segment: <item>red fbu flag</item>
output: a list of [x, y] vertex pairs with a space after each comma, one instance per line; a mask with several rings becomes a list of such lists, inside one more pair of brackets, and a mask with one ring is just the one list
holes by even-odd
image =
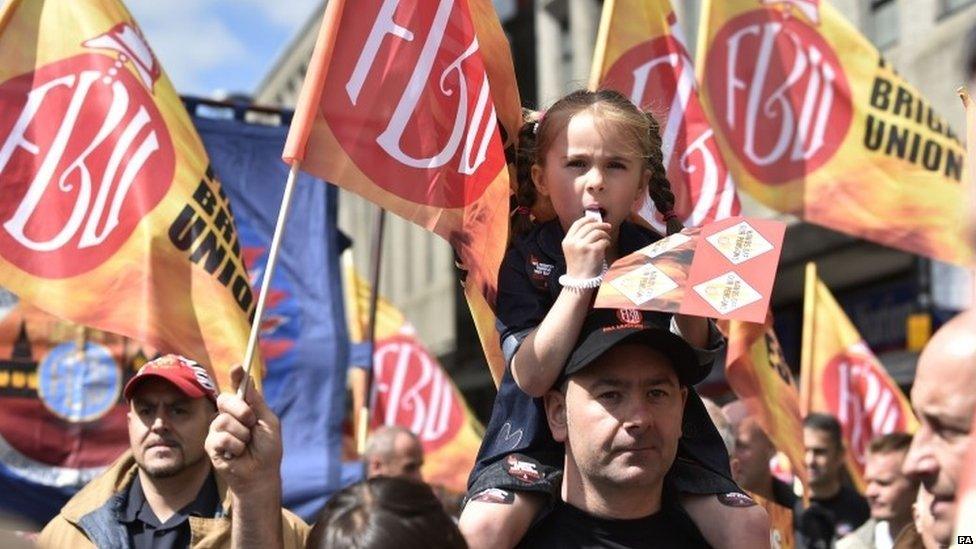
[[[628, 96], [635, 104], [655, 115], [661, 126], [664, 163], [676, 200], [675, 211], [686, 226], [698, 226], [739, 214], [741, 209], [732, 177], [722, 158], [712, 130], [699, 100], [694, 67], [680, 26], [668, 0], [605, 0], [591, 78], [591, 86], [615, 89]], [[663, 220], [650, 201], [646, 201], [640, 216], [663, 234], [665, 228]]]
[[465, 291], [495, 378], [499, 378], [503, 367], [492, 312], [497, 274], [507, 238], [509, 184], [503, 136], [515, 136], [522, 117], [508, 45], [489, 0], [422, 0], [403, 4], [396, 0], [356, 0], [353, 11], [344, 0], [329, 1], [283, 156], [307, 171], [347, 189], [449, 240], [466, 271]]

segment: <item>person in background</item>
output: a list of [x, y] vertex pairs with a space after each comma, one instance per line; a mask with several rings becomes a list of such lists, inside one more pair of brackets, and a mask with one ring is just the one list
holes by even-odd
[[844, 482], [845, 450], [842, 439], [841, 427], [836, 418], [828, 414], [811, 413], [804, 420], [805, 461], [808, 472], [808, 493], [810, 504], [805, 510], [800, 499], [794, 509], [797, 527], [796, 534], [798, 547], [829, 548], [838, 539], [850, 533], [867, 521], [870, 515], [870, 510], [864, 498]]
[[309, 528], [299, 518], [280, 506], [280, 491], [256, 492], [214, 467], [205, 450], [205, 439], [217, 412], [217, 395], [215, 386], [205, 368], [190, 359], [175, 355], [166, 355], [145, 364], [125, 386], [123, 395], [129, 405], [128, 426], [130, 449], [103, 473], [94, 479], [72, 498], [42, 531], [38, 540], [39, 547], [64, 548], [93, 547], [230, 547], [244, 524], [229, 508], [242, 496], [260, 504], [255, 509], [277, 519], [272, 522], [274, 543], [266, 546], [302, 547]]
[[733, 454], [735, 439], [728, 419], [719, 406], [712, 400], [702, 396], [702, 401], [709, 416], [721, 437], [723, 442], [730, 457], [730, 467], [734, 477], [737, 465]]
[[841, 539], [837, 544], [837, 549], [889, 549], [893, 547], [894, 541], [905, 527], [912, 527], [912, 505], [918, 493], [919, 482], [909, 478], [902, 472], [902, 466], [912, 439], [911, 435], [904, 433], [890, 433], [876, 437], [870, 444], [866, 457], [864, 478], [866, 485], [865, 493], [870, 509], [871, 518], [855, 531]]
[[406, 428], [395, 426], [382, 426], [372, 434], [368, 440], [363, 459], [365, 466], [366, 478], [373, 478], [378, 476], [401, 477], [422, 482], [421, 469], [424, 462], [424, 456], [422, 444], [416, 435]]
[[776, 449], [755, 417], [749, 415], [745, 405], [742, 401], [734, 401], [723, 406], [723, 411], [730, 420], [730, 425], [735, 438], [733, 457], [736, 466], [733, 470], [736, 482], [746, 490], [778, 505], [792, 509], [796, 506], [798, 498], [790, 485], [776, 478], [771, 471], [770, 464], [776, 453]]
[[976, 411], [976, 317], [976, 310], [971, 310], [954, 317], [937, 331], [921, 353], [911, 394], [911, 402], [919, 421], [919, 427], [914, 436], [903, 467], [908, 476], [920, 482], [933, 497], [929, 508], [933, 517], [932, 535], [938, 544], [947, 546], [952, 542], [957, 510], [957, 489], [965, 463], [965, 454], [972, 441], [973, 416]]

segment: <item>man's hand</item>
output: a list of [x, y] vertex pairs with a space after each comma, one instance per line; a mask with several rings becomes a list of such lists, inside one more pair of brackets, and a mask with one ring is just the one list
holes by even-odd
[[[222, 393], [217, 400], [218, 414], [212, 423], [205, 444], [206, 449], [217, 472], [238, 496], [251, 491], [267, 491], [271, 484], [280, 485], [280, 467], [282, 456], [282, 446], [279, 421], [252, 383], [243, 399], [233, 394]], [[233, 387], [237, 388], [243, 379], [243, 369], [238, 365], [231, 372]]]
[[[218, 414], [211, 424], [204, 446], [217, 473], [230, 489], [232, 514], [232, 547], [278, 547], [282, 546], [281, 491], [280, 465], [282, 458], [282, 445], [279, 419], [268, 407], [262, 396], [250, 383], [244, 399], [232, 394], [220, 394], [217, 401]], [[243, 369], [238, 365], [231, 372], [233, 388], [239, 387], [244, 375]]]

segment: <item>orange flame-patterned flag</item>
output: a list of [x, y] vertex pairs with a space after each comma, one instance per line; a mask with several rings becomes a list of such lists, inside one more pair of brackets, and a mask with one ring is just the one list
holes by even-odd
[[[456, 493], [465, 493], [468, 473], [472, 469], [481, 441], [483, 428], [474, 416], [448, 374], [420, 340], [412, 325], [394, 305], [380, 297], [377, 304], [375, 338], [373, 348], [373, 408], [369, 424], [371, 429], [384, 425], [398, 425], [409, 429], [417, 435], [423, 445], [425, 458], [421, 473], [428, 484], [443, 486]], [[362, 343], [368, 321], [370, 286], [347, 262], [344, 266], [347, 308], [351, 340]]]
[[[590, 85], [592, 89], [605, 88], [614, 89], [628, 96], [634, 103], [655, 116], [661, 126], [663, 161], [676, 199], [675, 212], [686, 226], [697, 226], [739, 214], [741, 209], [732, 177], [725, 165], [699, 100], [694, 69], [681, 28], [669, 0], [606, 0], [603, 5], [603, 13], [595, 53]], [[646, 201], [639, 215], [662, 234], [666, 231], [663, 220], [650, 201]]]
[[750, 492], [750, 495], [758, 505], [765, 509], [769, 517], [770, 529], [770, 549], [791, 549], [795, 547], [794, 530], [794, 521], [792, 509], [780, 505]]
[[208, 156], [178, 96], [131, 15], [118, 0], [10, 0], [0, 12], [0, 191], [0, 283], [45, 311], [77, 323], [128, 336], [167, 352], [179, 352], [213, 368], [218, 383], [229, 388], [229, 367], [241, 360], [255, 306], [227, 196], [210, 168]]
[[354, 9], [344, 0], [329, 1], [282, 158], [313, 174], [349, 190], [445, 238], [452, 245], [465, 271], [465, 292], [495, 379], [499, 379], [504, 368], [493, 313], [497, 274], [504, 252], [508, 225], [509, 183], [505, 147], [511, 146], [521, 121], [521, 111], [509, 47], [490, 0], [423, 0], [404, 4], [391, 0], [357, 0]]
[[793, 473], [806, 485], [807, 477], [804, 455], [805, 451], [802, 435], [802, 421], [799, 392], [789, 367], [786, 362], [772, 325], [771, 317], [767, 316], [766, 324], [744, 322], [735, 320], [729, 322], [727, 330], [728, 340], [728, 351], [726, 363], [726, 378], [731, 388], [746, 406], [751, 416], [755, 417], [776, 448], [788, 457]]
[[974, 257], [965, 237], [964, 150], [955, 133], [918, 90], [901, 78], [868, 40], [829, 3], [816, 0], [706, 0], [703, 4], [696, 67], [702, 79], [702, 100], [724, 156], [739, 188], [769, 207], [820, 225], [906, 251], [962, 265], [970, 264]]
[[864, 488], [863, 473], [867, 447], [874, 437], [894, 432], [914, 433], [919, 425], [908, 400], [866, 343], [824, 283], [817, 278], [815, 266], [811, 263], [807, 267], [804, 302], [803, 345], [801, 361], [801, 410], [805, 415], [812, 412], [827, 413], [837, 417], [842, 427], [846, 448], [847, 468], [856, 486], [862, 493]]

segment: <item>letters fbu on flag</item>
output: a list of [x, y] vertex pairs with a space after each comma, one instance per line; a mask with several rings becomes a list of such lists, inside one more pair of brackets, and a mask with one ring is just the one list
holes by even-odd
[[807, 475], [804, 457], [805, 449], [802, 436], [802, 419], [799, 402], [799, 393], [772, 326], [771, 318], [767, 316], [767, 322], [763, 324], [730, 320], [726, 329], [728, 340], [728, 353], [726, 363], [726, 378], [731, 388], [746, 406], [751, 416], [755, 417], [776, 448], [787, 456], [793, 471], [806, 486]]
[[[468, 474], [473, 466], [481, 441], [483, 428], [468, 408], [462, 396], [447, 373], [419, 339], [412, 325], [394, 305], [379, 297], [377, 305], [375, 339], [373, 347], [373, 409], [370, 423], [371, 430], [383, 425], [397, 425], [410, 429], [421, 441], [425, 456], [421, 472], [427, 483], [446, 487], [456, 493], [465, 493]], [[350, 335], [354, 342], [360, 342], [367, 326], [370, 295], [370, 284], [356, 273], [349, 264], [343, 273], [347, 278], [347, 309], [350, 313]]]
[[[694, 69], [681, 28], [668, 0], [605, 0], [591, 78], [591, 88], [612, 88], [628, 96], [634, 103], [655, 116], [661, 126], [663, 160], [675, 197], [675, 211], [686, 226], [697, 226], [739, 214], [741, 209], [732, 177], [721, 156], [711, 128], [699, 101]], [[646, 201], [640, 213], [642, 218], [663, 234], [666, 230], [663, 220], [650, 201]]]
[[974, 255], [965, 238], [964, 149], [946, 121], [934, 112], [927, 99], [893, 70], [870, 43], [828, 3], [815, 0], [706, 0], [703, 7], [696, 65], [703, 79], [701, 98], [738, 187], [770, 207], [820, 225], [903, 250], [959, 264], [970, 264]]
[[506, 243], [510, 186], [504, 149], [506, 136], [513, 139], [522, 120], [509, 47], [489, 0], [423, 0], [404, 4], [393, 0], [329, 1], [283, 155], [284, 160], [359, 195], [449, 240], [466, 271], [465, 291], [496, 381], [503, 370], [493, 313], [497, 273]]
[[894, 432], [914, 433], [919, 424], [906, 397], [868, 346], [828, 289], [817, 277], [812, 264], [807, 267], [807, 279], [804, 299], [803, 350], [801, 366], [801, 409], [803, 413], [822, 412], [835, 416], [841, 424], [846, 446], [847, 468], [857, 487], [863, 492], [863, 475], [866, 451], [871, 440], [877, 436]]
[[117, 0], [9, 0], [0, 14], [0, 193], [0, 284], [49, 313], [86, 325], [129, 336], [164, 351], [184, 354], [212, 367], [220, 384], [228, 386], [228, 367], [242, 358], [254, 304], [228, 201], [208, 166], [208, 158], [182, 104], [132, 17]]

